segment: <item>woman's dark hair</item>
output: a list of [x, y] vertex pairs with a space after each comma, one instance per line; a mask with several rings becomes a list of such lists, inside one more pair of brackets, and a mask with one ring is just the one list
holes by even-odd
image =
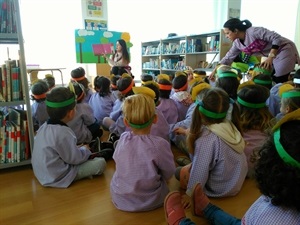
[[[255, 175], [258, 185], [258, 187], [263, 195], [270, 197], [273, 205], [278, 206], [292, 208], [300, 212], [300, 197], [299, 193], [300, 187], [300, 169], [285, 163], [279, 155], [276, 149], [273, 135], [271, 135], [259, 151], [259, 159], [255, 168]], [[294, 121], [289, 121], [281, 125], [280, 130], [280, 142], [286, 152], [297, 161], [300, 162], [300, 123], [299, 119]]]
[[233, 32], [237, 30], [242, 31], [246, 31], [250, 26], [251, 28], [252, 24], [249, 20], [243, 20], [241, 21], [240, 19], [236, 18], [232, 18], [228, 20], [224, 23], [223, 27], [228, 29]]
[[239, 99], [247, 103], [256, 105], [261, 104], [266, 102], [270, 94], [269, 90], [265, 87], [260, 85], [255, 85], [251, 84], [243, 87], [238, 91], [238, 103], [240, 111], [240, 117], [241, 125], [244, 131], [253, 130], [251, 129], [258, 130], [264, 132], [272, 127], [271, 120], [273, 117], [266, 105], [259, 108], [251, 107], [243, 105], [239, 103]]
[[122, 49], [122, 58], [127, 61], [130, 62], [130, 58], [127, 47], [126, 43], [124, 39], [120, 39], [116, 41], [121, 45]]
[[98, 92], [101, 97], [104, 97], [110, 94], [111, 92], [110, 85], [110, 81], [107, 77], [103, 76], [96, 76], [94, 79], [94, 88], [96, 92]]
[[64, 107], [56, 108], [54, 108], [47, 106], [47, 112], [51, 120], [58, 121], [62, 120], [67, 114], [70, 110], [74, 109], [74, 108], [76, 105], [75, 97], [76, 97], [74, 93], [67, 88], [65, 87], [54, 87], [51, 91], [46, 94], [46, 100], [52, 102], [57, 102], [57, 103], [66, 101], [72, 98], [74, 98], [74, 103], [71, 104]]
[[35, 100], [37, 102], [41, 102], [45, 100], [45, 97], [39, 98], [36, 96], [44, 94], [49, 91], [49, 88], [47, 83], [43, 80], [40, 79], [38, 80], [31, 86], [31, 90], [32, 94], [31, 96], [32, 100]]

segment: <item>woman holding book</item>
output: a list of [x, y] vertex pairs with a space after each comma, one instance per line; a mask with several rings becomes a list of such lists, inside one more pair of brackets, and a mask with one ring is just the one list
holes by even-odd
[[[294, 70], [295, 64], [300, 63], [299, 54], [295, 45], [292, 41], [284, 37], [273, 31], [271, 31], [263, 27], [252, 27], [252, 23], [248, 20], [241, 20], [237, 18], [232, 18], [225, 22], [223, 26], [226, 37], [232, 41], [233, 43], [231, 48], [219, 63], [221, 64], [230, 65], [241, 52], [245, 53], [242, 60], [245, 64], [249, 60], [250, 56], [261, 56], [267, 58], [259, 65], [267, 70], [274, 69], [272, 77], [274, 82], [281, 83], [288, 81], [290, 73]], [[215, 69], [210, 76], [211, 80], [214, 77]]]
[[121, 75], [124, 73], [132, 74], [131, 73], [131, 67], [129, 66], [130, 60], [129, 54], [127, 48], [127, 46], [125, 40], [121, 39], [119, 39], [116, 43], [116, 51], [109, 57], [106, 55], [104, 55], [109, 64], [112, 68], [111, 69], [111, 74], [117, 75]]

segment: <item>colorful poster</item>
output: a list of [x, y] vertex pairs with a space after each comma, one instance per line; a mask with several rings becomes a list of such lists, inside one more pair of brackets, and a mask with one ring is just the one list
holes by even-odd
[[107, 30], [107, 21], [105, 20], [97, 20], [85, 19], [85, 29], [88, 30]]
[[[75, 32], [76, 57], [76, 63], [107, 63], [104, 56], [98, 52], [96, 47], [101, 45], [99, 44], [107, 44], [111, 45], [113, 49], [115, 49], [117, 40], [124, 39], [128, 48], [129, 53], [130, 49], [133, 45], [130, 41], [130, 34], [127, 32], [105, 31], [97, 30], [76, 29]], [[107, 46], [109, 45], [104, 45]]]
[[87, 10], [86, 15], [89, 17], [103, 17], [103, 1], [101, 0], [86, 0], [86, 8]]

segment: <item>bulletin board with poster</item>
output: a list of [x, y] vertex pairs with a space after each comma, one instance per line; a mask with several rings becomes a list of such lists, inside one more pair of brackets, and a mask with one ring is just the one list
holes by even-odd
[[82, 0], [82, 15], [84, 24], [84, 29], [89, 30], [107, 30], [107, 17], [108, 19], [107, 12], [107, 0]]

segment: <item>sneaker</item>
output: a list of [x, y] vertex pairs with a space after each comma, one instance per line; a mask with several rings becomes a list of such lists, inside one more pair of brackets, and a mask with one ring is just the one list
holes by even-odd
[[191, 201], [191, 211], [194, 216], [198, 216], [203, 217], [204, 215], [203, 210], [207, 207], [210, 202], [210, 201], [206, 195], [203, 191], [203, 190], [200, 183], [199, 183], [195, 185], [192, 192]]
[[89, 143], [90, 151], [94, 153], [97, 152], [99, 152], [101, 148], [100, 149], [100, 144], [101, 142], [99, 138], [98, 137], [96, 138]]
[[114, 151], [115, 150], [111, 149], [107, 148], [108, 149], [104, 149], [98, 152], [96, 152], [92, 153], [89, 157], [89, 159], [92, 159], [96, 157], [102, 157], [106, 160], [108, 160], [112, 158]]
[[119, 137], [118, 135], [114, 133], [110, 133], [107, 141], [110, 142], [114, 143], [116, 141], [120, 138]]
[[184, 156], [180, 156], [176, 158], [176, 163], [180, 166], [185, 166], [191, 163], [191, 160], [188, 158]]
[[114, 149], [113, 144], [112, 142], [107, 142], [109, 141], [105, 142], [101, 141], [103, 142], [100, 142], [100, 150], [109, 148], [110, 149]]
[[185, 212], [183, 206], [181, 202], [181, 196], [179, 191], [173, 191], [175, 192], [170, 192], [166, 197], [164, 201], [164, 205], [165, 217], [168, 225], [178, 225], [182, 219], [183, 219], [186, 217]]
[[118, 141], [117, 139], [113, 144], [113, 148], [116, 149], [116, 148]]

